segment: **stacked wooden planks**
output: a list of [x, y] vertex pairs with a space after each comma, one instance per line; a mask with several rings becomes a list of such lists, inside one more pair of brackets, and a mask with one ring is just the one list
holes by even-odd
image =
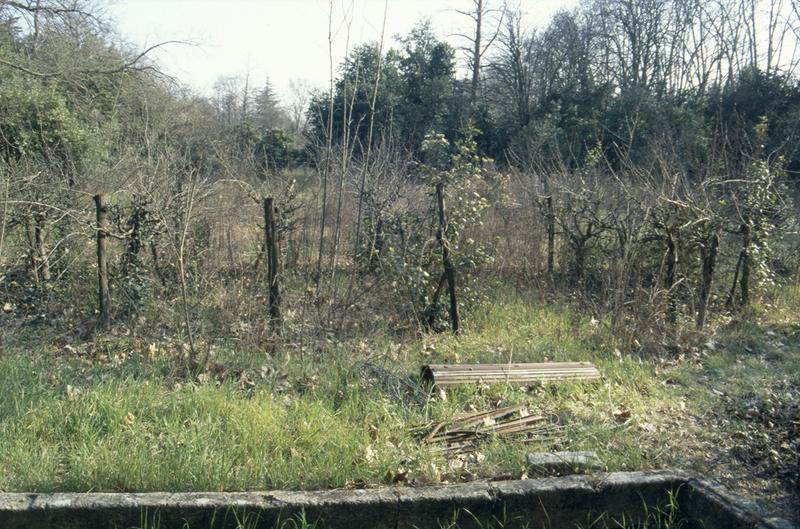
[[423, 366], [422, 375], [425, 380], [439, 388], [463, 384], [479, 383], [492, 384], [500, 383], [524, 385], [540, 381], [569, 380], [588, 380], [600, 378], [600, 372], [594, 365], [588, 362], [548, 362], [544, 363], [475, 364], [434, 364]]

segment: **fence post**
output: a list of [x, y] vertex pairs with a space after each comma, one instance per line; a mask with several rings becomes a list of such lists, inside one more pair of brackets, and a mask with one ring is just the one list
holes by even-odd
[[96, 231], [97, 247], [98, 289], [98, 293], [100, 317], [100, 327], [104, 330], [110, 329], [110, 301], [108, 273], [106, 245], [107, 233], [107, 207], [103, 200], [103, 196], [98, 194], [94, 196], [96, 208], [97, 232]]
[[714, 226], [710, 235], [707, 236], [701, 249], [702, 263], [700, 290], [696, 320], [696, 328], [701, 331], [705, 324], [716, 262], [719, 240], [719, 233]]
[[280, 309], [280, 295], [278, 279], [278, 253], [276, 237], [274, 206], [272, 197], [266, 197], [264, 201], [265, 239], [265, 250], [267, 253], [267, 273], [270, 322], [274, 330], [278, 330], [282, 324]]
[[439, 225], [437, 232], [437, 238], [441, 247], [443, 264], [448, 286], [450, 302], [450, 316], [452, 333], [456, 334], [459, 332], [460, 322], [456, 292], [456, 271], [450, 259], [449, 245], [446, 238], [446, 217], [444, 199], [444, 184], [440, 182], [436, 186], [437, 203], [438, 207]]

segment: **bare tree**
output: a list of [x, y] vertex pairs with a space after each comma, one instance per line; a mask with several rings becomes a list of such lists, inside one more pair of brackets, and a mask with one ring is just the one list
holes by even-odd
[[296, 135], [300, 135], [305, 128], [307, 121], [307, 117], [306, 113], [310, 97], [310, 87], [308, 81], [301, 79], [293, 79], [289, 81], [290, 98], [289, 110], [292, 132]]
[[[482, 59], [495, 41], [500, 33], [507, 7], [504, 1], [500, 7], [490, 7], [490, 0], [472, 0], [473, 5], [471, 10], [454, 10], [458, 13], [470, 18], [475, 26], [472, 35], [460, 34], [458, 35], [469, 42], [469, 46], [461, 49], [466, 51], [469, 58], [468, 61], [471, 72], [470, 93], [470, 103], [475, 104], [479, 90]], [[493, 28], [487, 26], [487, 22], [493, 24]], [[494, 20], [490, 21], [491, 16]]]
[[502, 30], [499, 36], [499, 49], [489, 65], [492, 74], [499, 82], [500, 88], [513, 102], [518, 125], [523, 128], [530, 121], [530, 109], [532, 102], [532, 92], [534, 88], [534, 70], [536, 66], [534, 62], [534, 53], [537, 48], [535, 38], [524, 29], [521, 12], [509, 11], [506, 15]]
[[10, 68], [40, 79], [54, 79], [84, 87], [93, 79], [130, 72], [146, 72], [166, 77], [148, 58], [156, 50], [168, 45], [177, 44], [192, 45], [185, 41], [166, 41], [157, 43], [143, 50], [123, 53], [117, 48], [106, 46], [102, 37], [110, 32], [99, 7], [90, 0], [0, 0], [0, 14], [20, 19], [26, 26], [31, 38], [30, 53], [24, 61], [0, 57], [0, 66]]

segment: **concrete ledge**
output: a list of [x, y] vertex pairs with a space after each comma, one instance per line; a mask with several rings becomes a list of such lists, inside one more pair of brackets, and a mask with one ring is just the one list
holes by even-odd
[[699, 477], [676, 471], [627, 472], [500, 482], [486, 482], [414, 488], [407, 487], [354, 490], [247, 492], [233, 493], [63, 493], [41, 494], [11, 493], [0, 494], [0, 529], [84, 529], [156, 527], [160, 529], [182, 529], [186, 523], [190, 529], [232, 529], [246, 519], [248, 528], [294, 528], [292, 521], [302, 516], [317, 528], [345, 529], [358, 528], [393, 529], [397, 528], [438, 529], [458, 518], [458, 528], [487, 527], [487, 521], [501, 522], [505, 528], [522, 527], [559, 529], [583, 526], [603, 515], [613, 528], [613, 520], [644, 521], [649, 510], [668, 505], [670, 493], [676, 496], [681, 516], [690, 522], [686, 527], [745, 529], [792, 529], [786, 521], [765, 516], [758, 507]]
[[603, 472], [604, 466], [594, 452], [586, 451], [579, 452], [567, 451], [562, 452], [547, 452], [529, 453], [526, 458], [531, 475], [554, 476], [560, 475], [577, 474], [589, 472]]
[[757, 503], [735, 494], [713, 481], [697, 476], [688, 476], [685, 489], [681, 491], [679, 498], [681, 508], [693, 513], [695, 519], [706, 527], [745, 527], [757, 529], [796, 529], [794, 525], [783, 519], [771, 516]]

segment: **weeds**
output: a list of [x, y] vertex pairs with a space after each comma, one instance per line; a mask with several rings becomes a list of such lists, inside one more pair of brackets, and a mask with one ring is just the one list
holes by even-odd
[[[264, 526], [260, 513], [239, 509], [229, 508], [222, 511], [216, 510], [211, 514], [211, 519], [208, 523], [199, 525], [186, 522], [182, 524], [181, 529], [225, 529], [229, 528], [242, 529], [257, 529]], [[309, 520], [304, 510], [297, 513], [286, 519], [279, 518], [272, 527], [276, 529], [317, 529], [318, 522]], [[162, 529], [162, 520], [161, 511], [157, 510], [149, 512], [145, 508], [142, 512], [140, 525], [131, 529]]]
[[[723, 326], [706, 342], [688, 342], [680, 357], [644, 358], [619, 354], [604, 322], [578, 314], [567, 304], [543, 303], [536, 297], [499, 290], [497, 296], [460, 336], [425, 335], [401, 343], [389, 332], [318, 342], [301, 355], [290, 348], [274, 357], [232, 343], [211, 347], [209, 369], [192, 378], [176, 369], [186, 352], [174, 341], [143, 342], [131, 336], [61, 345], [41, 338], [35, 329], [3, 329], [4, 350], [0, 362], [0, 489], [11, 491], [156, 491], [304, 489], [375, 486], [394, 482], [416, 484], [530, 475], [524, 456], [530, 451], [594, 450], [611, 471], [673, 466], [706, 471], [724, 461], [733, 466], [737, 450], [750, 451], [750, 441], [735, 432], [746, 432], [754, 444], [762, 432], [782, 432], [776, 449], [782, 461], [792, 462], [791, 424], [779, 415], [800, 376], [796, 319], [763, 320]], [[561, 413], [567, 420], [562, 434], [553, 438], [488, 439], [473, 457], [457, 463], [427, 449], [418, 439], [434, 424], [464, 411], [524, 403], [532, 414]], [[445, 401], [425, 393], [417, 376], [421, 364], [444, 361], [541, 361], [546, 360], [585, 360], [594, 362], [603, 374], [603, 381], [536, 385], [527, 388], [477, 385], [450, 389]], [[772, 475], [792, 483], [796, 470], [789, 464], [758, 466], [764, 478]], [[759, 442], [756, 452], [764, 463], [774, 458], [769, 443]], [[778, 314], [794, 314], [780, 298], [771, 310]], [[735, 472], [742, 475], [756, 470], [742, 460]]]
[[[642, 499], [642, 508], [643, 516], [634, 521], [624, 514], [618, 519], [612, 517], [607, 513], [602, 514], [586, 525], [585, 529], [682, 529], [690, 527], [690, 521], [681, 516], [677, 499], [679, 490], [670, 490], [667, 494], [667, 502], [663, 505], [650, 505]], [[583, 525], [579, 528], [584, 529]]]

